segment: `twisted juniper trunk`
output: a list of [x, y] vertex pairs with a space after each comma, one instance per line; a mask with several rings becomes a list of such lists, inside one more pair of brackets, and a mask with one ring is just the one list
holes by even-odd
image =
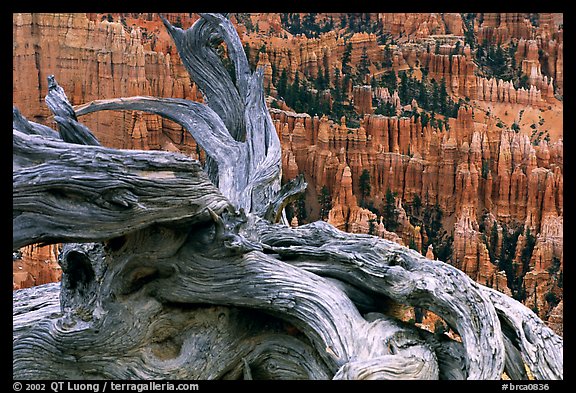
[[[235, 29], [225, 15], [205, 14], [187, 31], [164, 22], [189, 73], [203, 92], [206, 104], [171, 98], [131, 97], [98, 100], [73, 108], [53, 77], [46, 100], [58, 123], [59, 133], [27, 120], [14, 107], [13, 202], [13, 249], [36, 243], [65, 243], [60, 258], [63, 282], [14, 292], [14, 378], [228, 379], [499, 379], [505, 371], [511, 378], [526, 379], [525, 364], [538, 379], [563, 378], [562, 341], [530, 310], [507, 296], [477, 284], [460, 271], [442, 262], [429, 260], [411, 250], [374, 236], [343, 233], [323, 221], [291, 229], [283, 222], [282, 210], [307, 187], [302, 176], [281, 186], [280, 143], [264, 101], [261, 69], [252, 74]], [[92, 133], [78, 120], [82, 115], [101, 110], [139, 110], [159, 114], [182, 125], [208, 154], [206, 165], [176, 153], [115, 150], [100, 145]], [[392, 316], [389, 310], [397, 303], [432, 310], [460, 335], [461, 341], [429, 332]], [[224, 43], [235, 70], [233, 77], [225, 69], [215, 47]]]

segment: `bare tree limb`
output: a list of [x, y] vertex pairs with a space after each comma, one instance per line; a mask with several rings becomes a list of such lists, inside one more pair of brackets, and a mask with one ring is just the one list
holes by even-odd
[[[52, 243], [82, 241], [99, 241], [119, 236], [131, 231], [156, 223], [195, 222], [200, 217], [207, 217], [206, 207], [220, 213], [230, 204], [209, 181], [198, 162], [184, 156], [158, 151], [128, 151], [108, 149], [102, 147], [73, 145], [37, 136], [30, 136], [14, 130], [13, 135], [13, 165], [16, 170], [13, 174], [13, 249], [40, 242]], [[36, 157], [33, 161], [27, 157]]]
[[49, 75], [48, 80], [49, 92], [45, 98], [45, 102], [54, 115], [54, 120], [59, 124], [59, 133], [62, 139], [66, 142], [77, 144], [100, 146], [99, 142], [88, 127], [78, 122], [76, 114], [65, 93], [62, 87], [58, 85], [54, 75]]
[[[207, 105], [180, 99], [139, 97], [100, 100], [73, 108], [53, 77], [45, 101], [55, 115], [63, 141], [49, 128], [30, 122], [13, 108], [13, 249], [35, 243], [65, 242], [59, 260], [63, 271], [62, 284], [14, 292], [13, 373], [16, 379], [112, 378], [117, 379], [241, 379], [500, 379], [504, 371], [512, 378], [525, 379], [524, 362], [538, 379], [563, 378], [563, 342], [530, 310], [507, 296], [473, 282], [466, 274], [443, 262], [429, 260], [414, 251], [375, 236], [344, 233], [322, 221], [295, 228], [272, 223], [281, 220], [283, 207], [307, 187], [302, 176], [280, 188], [281, 168], [279, 140], [265, 104], [261, 69], [252, 73], [235, 30], [226, 15], [202, 14], [202, 18], [185, 31], [163, 20], [189, 73], [203, 92]], [[99, 147], [76, 117], [101, 110], [141, 110], [167, 117], [186, 128], [208, 155], [207, 166], [180, 154], [154, 151], [126, 151]], [[388, 316], [390, 303], [422, 307], [435, 313], [460, 335], [462, 343]], [[215, 48], [224, 42], [235, 71], [229, 74]]]
[[31, 135], [38, 135], [53, 139], [61, 140], [60, 136], [56, 131], [51, 128], [44, 125], [38, 123], [32, 122], [25, 118], [16, 107], [13, 107], [13, 128], [23, 133]]

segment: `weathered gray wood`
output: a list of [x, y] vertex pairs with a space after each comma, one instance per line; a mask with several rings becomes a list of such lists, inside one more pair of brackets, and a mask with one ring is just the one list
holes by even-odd
[[[267, 120], [260, 124], [254, 123], [254, 127], [268, 133], [268, 137], [257, 143], [237, 142], [232, 139], [217, 116], [209, 108], [198, 103], [186, 100], [147, 97], [146, 96], [95, 101], [75, 108], [79, 116], [102, 110], [137, 110], [150, 112], [167, 117], [186, 128], [206, 152], [218, 165], [218, 187], [226, 197], [236, 208], [263, 215], [280, 190], [281, 162], [279, 143], [273, 124]], [[267, 153], [259, 159], [255, 159], [251, 156], [258, 148]], [[261, 82], [261, 71], [257, 79]]]
[[[503, 294], [474, 282], [462, 272], [444, 262], [427, 260], [418, 253], [388, 241], [367, 235], [346, 234], [323, 222], [317, 222], [294, 229], [277, 226], [273, 231], [268, 223], [260, 221], [251, 228], [250, 236], [258, 238], [294, 265], [319, 274], [338, 278], [359, 287], [382, 293], [401, 303], [424, 307], [439, 315], [461, 335], [466, 350], [469, 379], [474, 377], [474, 369], [478, 367], [487, 370], [481, 363], [492, 364], [492, 378], [498, 378], [503, 370], [504, 354], [500, 322], [504, 321], [516, 333], [513, 342], [517, 342], [523, 359], [537, 378], [545, 379], [563, 379], [563, 340], [550, 329], [532, 312], [522, 304]], [[515, 358], [515, 354], [509, 354], [510, 361]], [[515, 376], [523, 375], [518, 371]], [[494, 319], [494, 310], [498, 318]]]
[[79, 122], [76, 116], [75, 112], [62, 87], [57, 82], [54, 75], [48, 75], [48, 93], [44, 100], [54, 116], [54, 119], [57, 123], [59, 127], [59, 133], [62, 139], [66, 142], [77, 144], [99, 146], [100, 144], [89, 128]]
[[493, 306], [474, 282], [462, 272], [447, 264], [428, 260], [416, 252], [389, 241], [368, 235], [349, 234], [338, 230], [323, 221], [292, 229], [278, 226], [273, 231], [265, 222], [257, 227], [261, 241], [292, 264], [315, 273], [333, 277], [387, 296], [401, 303], [425, 308], [440, 316], [461, 335], [465, 349], [469, 379], [499, 379], [504, 367], [504, 345], [502, 340], [499, 321]]
[[[414, 362], [427, 364], [426, 370], [405, 371], [407, 377], [438, 378], [434, 352], [417, 336], [383, 316], [366, 321], [345, 294], [327, 280], [276, 260], [258, 251], [239, 252], [238, 244], [250, 244], [232, 230], [198, 224], [189, 230], [149, 228], [125, 235], [120, 246], [72, 246], [63, 253], [62, 302], [64, 317], [44, 323], [16, 340], [14, 350], [16, 361], [14, 365], [15, 376], [24, 378], [41, 368], [40, 378], [60, 378], [68, 372], [77, 377], [86, 377], [89, 373], [83, 369], [83, 362], [69, 360], [85, 357], [92, 374], [102, 377], [127, 377], [122, 361], [111, 366], [109, 360], [117, 357], [121, 347], [124, 352], [123, 359], [141, 356], [141, 346], [151, 344], [148, 330], [153, 328], [158, 318], [170, 324], [184, 305], [195, 304], [225, 305], [262, 310], [289, 322], [298, 328], [312, 344], [316, 354], [300, 360], [305, 367], [312, 367], [306, 377], [325, 378], [327, 369], [332, 374], [352, 360], [358, 367], [346, 370], [346, 376], [351, 379], [368, 373], [373, 377], [389, 375], [398, 365], [398, 360], [386, 357], [397, 352], [409, 354]], [[30, 365], [30, 350], [47, 361], [58, 358], [51, 367], [44, 364]], [[389, 360], [377, 368], [368, 370], [358, 366], [381, 357]], [[181, 359], [192, 364], [198, 361], [199, 351], [192, 351]], [[158, 377], [158, 370], [136, 369], [147, 377]], [[147, 361], [158, 366], [160, 354], [155, 357], [148, 353]], [[159, 309], [167, 309], [167, 315], [158, 317]], [[185, 372], [183, 364], [178, 364], [180, 374]], [[280, 339], [272, 337], [267, 346]], [[140, 355], [131, 354], [130, 347]], [[101, 361], [95, 362], [96, 352]]]
[[423, 341], [417, 329], [380, 313], [369, 313], [364, 316], [367, 321], [384, 325], [388, 336], [386, 344], [391, 354], [366, 360], [360, 359], [354, 359], [342, 366], [334, 376], [334, 380], [349, 379], [365, 380], [378, 379], [402, 379], [406, 380], [417, 379], [439, 379], [439, 373], [438, 360], [432, 347]]
[[32, 122], [25, 118], [16, 107], [13, 107], [13, 128], [25, 134], [38, 135], [53, 139], [61, 140], [60, 135], [56, 131], [51, 128], [44, 125], [38, 123]]
[[[106, 280], [93, 276], [98, 281], [106, 281], [111, 286], [99, 292], [116, 298], [134, 293], [150, 295], [163, 304], [222, 304], [261, 309], [291, 322], [307, 336], [332, 372], [336, 372], [335, 367], [342, 367], [336, 374], [338, 378], [390, 378], [398, 375], [400, 368], [404, 369], [403, 378], [439, 377], [439, 364], [430, 363], [438, 350], [417, 341], [412, 350], [420, 355], [419, 360], [412, 352], [409, 357], [390, 350], [391, 337], [398, 325], [392, 322], [395, 329], [390, 329], [390, 320], [377, 320], [372, 317], [361, 318], [345, 293], [313, 274], [302, 275], [302, 271], [279, 262], [258, 251], [250, 251], [245, 247], [238, 248], [238, 244], [251, 244], [222, 223], [222, 228], [213, 230], [202, 226], [196, 229], [194, 238], [166, 230], [158, 238], [165, 243], [160, 249], [152, 242], [142, 243], [142, 239], [152, 239], [149, 233], [137, 233], [127, 238], [120, 249], [98, 259], [116, 261], [113, 272], [108, 267]], [[144, 286], [133, 286], [132, 280], [141, 280], [142, 275], [159, 268], [164, 262], [172, 266], [149, 281], [144, 281]], [[316, 233], [311, 243], [318, 242], [328, 245], [326, 237]], [[99, 303], [91, 301], [76, 301], [76, 307]], [[308, 260], [311, 253], [295, 250]], [[285, 293], [279, 292], [278, 284], [289, 291]], [[465, 347], [465, 357], [469, 358], [470, 349]], [[135, 258], [137, 250], [146, 257]], [[128, 260], [126, 264], [118, 263], [118, 258]], [[346, 279], [362, 288], [362, 284], [350, 279]], [[250, 283], [248, 293], [244, 292], [246, 282]], [[223, 258], [228, 262], [225, 266], [219, 263]], [[366, 280], [373, 291], [379, 290]], [[339, 244], [344, 244], [341, 238], [337, 238]], [[379, 279], [385, 283], [385, 274]], [[407, 335], [404, 331], [401, 336], [404, 340]], [[449, 375], [449, 371], [443, 371], [443, 375]], [[178, 271], [177, 276], [169, 271]], [[88, 314], [96, 312], [94, 307]], [[402, 355], [395, 358], [388, 355]], [[314, 288], [312, 292], [307, 292], [309, 288]], [[379, 345], [375, 342], [388, 343]]]
[[[239, 144], [234, 141], [223, 122], [215, 112], [205, 105], [190, 100], [169, 98], [160, 98], [145, 96], [98, 100], [74, 107], [77, 115], [81, 116], [103, 110], [138, 110], [153, 113], [167, 118], [179, 124], [190, 132], [197, 142], [208, 155], [216, 159], [222, 167], [229, 167], [242, 158]], [[227, 178], [231, 175], [220, 174], [226, 184], [232, 182]]]
[[385, 356], [362, 362], [350, 362], [344, 365], [336, 374], [333, 379], [336, 380], [346, 380], [350, 379], [361, 380], [396, 380], [400, 379], [405, 380], [437, 379], [437, 365], [435, 361], [432, 361], [433, 357], [425, 358], [416, 358], [412, 356], [392, 355], [385, 355]]
[[[160, 99], [149, 97], [122, 98], [93, 102], [74, 108], [78, 116], [101, 110], [137, 110], [151, 112], [171, 119], [188, 130], [211, 159], [207, 161], [206, 170], [210, 178], [237, 209], [242, 209], [248, 213], [264, 215], [281, 188], [281, 151], [280, 142], [265, 102], [262, 84], [264, 70], [260, 68], [252, 74], [241, 43], [232, 24], [226, 17], [216, 14], [202, 14], [203, 18], [185, 31], [172, 25], [164, 18], [164, 22], [175, 43], [183, 62], [191, 77], [198, 84], [206, 99], [206, 105], [182, 99]], [[212, 46], [223, 41], [227, 44], [228, 55], [235, 66], [235, 83], [230, 77]]]
[[[221, 24], [217, 19], [224, 16], [215, 15], [210, 19], [211, 14], [204, 14], [203, 18], [198, 21], [189, 29], [183, 30], [170, 24], [166, 19], [162, 17], [164, 23], [175, 44], [184, 65], [188, 72], [203, 94], [205, 103], [218, 114], [235, 141], [246, 141], [246, 127], [244, 121], [244, 116], [247, 79], [250, 72], [247, 60], [241, 45], [239, 52], [234, 44], [238, 38], [236, 33], [226, 36], [229, 31], [230, 22]], [[215, 49], [222, 41], [233, 45], [227, 45], [228, 56], [235, 66], [236, 85], [232, 80], [228, 72], [224, 67]], [[207, 155], [205, 167], [210, 178], [215, 185], [219, 186], [218, 167], [218, 160]]]
[[[307, 185], [302, 174], [286, 183], [276, 195], [274, 199], [268, 205], [268, 207], [265, 213], [257, 212], [257, 215], [273, 223], [281, 222], [282, 214], [286, 206], [297, 199], [306, 189]], [[288, 224], [288, 221], [283, 223]]]
[[35, 328], [38, 322], [48, 318], [53, 318], [61, 316], [60, 302], [59, 298], [60, 292], [60, 283], [50, 283], [29, 288], [22, 290], [13, 291], [13, 340], [14, 340], [31, 329]]
[[[232, 26], [228, 19], [215, 15], [211, 19], [201, 18], [188, 29], [183, 30], [170, 24], [167, 19], [161, 17], [175, 44], [179, 54], [186, 69], [203, 94], [207, 106], [211, 108], [223, 122], [234, 140], [243, 142], [246, 138], [246, 131], [244, 121], [245, 100], [247, 93], [247, 80], [250, 68], [241, 45], [239, 51], [233, 46], [228, 47], [228, 53], [231, 60], [236, 66], [235, 70], [237, 86], [232, 80], [216, 52], [215, 47], [225, 40], [227, 44], [237, 42], [234, 38], [226, 35], [230, 30], [226, 25]], [[203, 16], [210, 16], [210, 13]]]
[[[51, 317], [46, 318], [33, 329], [19, 336], [14, 345], [14, 379], [25, 379], [235, 379], [242, 378], [244, 358], [249, 365], [254, 379], [330, 379], [330, 373], [306, 341], [289, 335], [282, 328], [282, 322], [266, 316], [228, 307], [209, 307], [203, 306], [180, 308], [169, 305], [162, 305], [150, 298], [146, 299], [129, 300], [125, 306], [109, 310], [110, 316], [87, 322], [70, 314], [67, 319]], [[20, 290], [22, 299], [29, 294], [30, 289]]]
[[505, 347], [506, 356], [505, 363], [505, 368], [504, 370], [509, 377], [513, 380], [529, 380], [520, 351], [512, 342], [505, 333], [503, 339]]
[[[388, 340], [390, 333], [385, 325], [366, 323], [349, 299], [334, 286], [312, 274], [308, 274], [272, 259], [259, 252], [252, 252], [236, 260], [227, 257], [227, 265], [221, 265], [196, 256], [188, 258], [187, 270], [165, 282], [154, 283], [154, 291], [161, 299], [178, 303], [202, 303], [223, 302], [237, 306], [261, 309], [279, 316], [293, 324], [309, 338], [322, 358], [333, 372], [352, 359], [367, 360], [390, 354], [389, 349], [384, 343]], [[250, 283], [245, 291], [245, 281]], [[203, 288], [213, 288], [209, 292]]]
[[439, 379], [444, 380], [463, 380], [467, 378], [466, 361], [466, 353], [462, 344], [444, 335], [437, 336], [437, 335], [421, 329], [419, 333], [425, 341], [434, 351], [438, 360], [439, 374]]
[[519, 302], [512, 298], [490, 288], [481, 287], [494, 306], [502, 323], [505, 327], [504, 332], [519, 351], [523, 360], [537, 379], [546, 379], [550, 380], [563, 378], [563, 339], [552, 331], [536, 314]]
[[207, 207], [219, 213], [229, 206], [228, 202], [209, 181], [198, 162], [182, 155], [156, 151], [122, 151], [93, 146], [79, 146], [13, 131], [13, 249], [40, 242], [65, 242], [106, 240], [155, 223], [195, 222], [202, 217], [208, 217]]
[[[202, 170], [200, 163], [175, 153], [113, 150], [98, 146], [79, 146], [59, 141], [47, 130], [27, 121], [14, 110], [13, 182], [14, 186], [13, 248], [37, 242], [82, 242], [64, 245], [60, 257], [63, 274], [57, 308], [55, 285], [14, 293], [13, 374], [20, 379], [112, 378], [117, 379], [270, 379], [499, 379], [505, 370], [512, 378], [524, 378], [523, 361], [537, 378], [559, 379], [563, 377], [562, 341], [530, 310], [504, 295], [477, 284], [460, 271], [442, 262], [427, 260], [416, 252], [374, 236], [344, 233], [321, 221], [294, 229], [276, 224], [286, 203], [306, 187], [301, 177], [281, 190], [280, 144], [264, 101], [261, 70], [251, 73], [233, 26], [224, 15], [202, 13], [202, 18], [185, 32], [164, 21], [192, 77], [204, 93], [208, 106], [181, 99], [137, 97], [102, 100], [73, 108], [54, 80], [47, 98], [62, 133], [69, 132], [83, 144], [83, 129], [76, 116], [100, 110], [142, 110], [166, 116], [184, 126], [208, 154], [210, 164]], [[424, 307], [442, 317], [461, 337], [462, 343], [386, 316], [388, 302]], [[213, 46], [225, 41], [235, 72], [234, 83], [220, 61]]]
[[[330, 377], [329, 371], [305, 339], [287, 335], [282, 321], [254, 312], [224, 307], [211, 307], [199, 304], [182, 307], [175, 303], [159, 301], [149, 294], [147, 274], [158, 280], [174, 275], [169, 262], [188, 236], [186, 231], [173, 229], [149, 228], [140, 232], [128, 234], [121, 246], [81, 245], [66, 244], [62, 257], [63, 270], [61, 316], [52, 315], [25, 334], [20, 335], [14, 344], [14, 377], [58, 379], [80, 378], [149, 379], [235, 379], [241, 376], [245, 359], [249, 364], [254, 378], [326, 379]], [[19, 304], [27, 299], [32, 289], [22, 290], [15, 307], [22, 310]], [[208, 239], [215, 234], [208, 226], [198, 231], [205, 234]]]

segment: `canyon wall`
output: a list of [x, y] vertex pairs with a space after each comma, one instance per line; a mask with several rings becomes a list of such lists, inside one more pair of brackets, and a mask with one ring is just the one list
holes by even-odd
[[[139, 26], [125, 28], [122, 23], [96, 19], [91, 21], [86, 14], [13, 14], [14, 45], [13, 50], [13, 102], [29, 120], [53, 126], [49, 111], [43, 100], [47, 92], [47, 76], [53, 74], [66, 92], [71, 103], [75, 105], [102, 98], [142, 95], [195, 99], [200, 97], [179, 59], [175, 49], [167, 48], [167, 52], [152, 51]], [[186, 136], [178, 126], [158, 116], [125, 111], [100, 113], [85, 116], [82, 120], [95, 134], [104, 145], [130, 149], [174, 149], [173, 144], [187, 145], [186, 153], [195, 153], [195, 145], [191, 139], [182, 141]], [[156, 20], [158, 39], [168, 42], [169, 38], [160, 21]]]
[[[170, 39], [157, 15], [153, 19], [142, 13], [137, 19], [126, 14], [126, 26], [120, 22], [120, 14], [114, 14], [115, 22], [109, 22], [108, 18], [95, 14], [20, 14], [13, 14], [13, 104], [30, 120], [56, 128], [44, 100], [47, 90], [47, 76], [53, 74], [64, 89], [70, 101], [74, 105], [98, 99], [126, 96], [147, 95], [201, 100], [201, 95], [192, 83], [179, 58], [176, 50], [169, 45]], [[95, 134], [103, 145], [117, 148], [132, 149], [158, 149], [182, 152], [196, 158], [200, 154], [192, 137], [175, 123], [156, 115], [132, 111], [102, 112], [85, 116], [81, 119]], [[22, 256], [13, 262], [14, 289], [60, 280], [60, 271], [57, 262], [57, 252], [51, 252], [45, 247], [29, 247], [20, 251]], [[168, 13], [167, 18], [176, 21], [177, 16]], [[152, 51], [151, 45], [162, 51]], [[190, 25], [196, 18], [185, 21]]]
[[61, 277], [62, 271], [60, 266], [57, 261], [58, 255], [58, 245], [52, 245], [44, 246], [33, 245], [22, 248], [13, 258], [13, 290], [59, 281]]
[[[516, 61], [529, 77], [530, 89], [515, 88], [511, 83], [478, 76], [469, 46], [463, 46], [459, 54], [450, 54], [454, 47], [452, 36], [464, 35], [461, 14], [378, 14], [384, 30], [399, 39], [393, 53], [392, 70], [427, 66], [430, 78], [445, 79], [451, 96], [469, 99], [443, 129], [421, 124], [421, 118], [375, 115], [371, 97], [387, 97], [399, 106], [398, 93], [368, 86], [349, 87], [346, 93], [362, 117], [359, 127], [348, 127], [346, 117], [336, 120], [278, 109], [269, 109], [282, 144], [284, 182], [303, 172], [312, 191], [308, 193], [309, 220], [319, 218], [314, 201], [326, 185], [333, 202], [327, 220], [338, 228], [352, 232], [371, 233], [413, 247], [431, 259], [437, 257], [422, 226], [412, 220], [423, 215], [413, 206], [418, 198], [424, 206], [438, 206], [443, 212], [442, 225], [453, 238], [451, 263], [481, 283], [511, 294], [507, 276], [493, 256], [501, 254], [506, 234], [522, 226], [511, 261], [522, 278], [526, 293], [524, 302], [561, 329], [562, 302], [555, 306], [553, 297], [562, 298], [563, 247], [563, 158], [562, 123], [550, 119], [563, 108], [555, 95], [562, 92], [562, 19], [554, 14], [541, 14], [539, 28], [531, 25], [527, 14], [483, 15], [482, 24], [474, 26], [479, 39], [502, 44], [517, 39]], [[43, 99], [47, 91], [47, 75], [54, 74], [74, 105], [97, 99], [125, 96], [146, 95], [202, 100], [202, 95], [189, 78], [157, 14], [13, 14], [13, 102], [28, 119], [55, 127]], [[385, 49], [374, 34], [356, 32], [346, 39], [337, 31], [330, 31], [315, 38], [283, 33], [277, 15], [252, 15], [252, 21], [270, 30], [270, 36], [252, 32], [233, 18], [243, 42], [251, 47], [252, 57], [261, 49], [257, 63], [265, 69], [265, 86], [274, 96], [273, 71], [288, 70], [289, 81], [301, 72], [302, 78], [314, 78], [327, 69], [332, 81], [347, 47], [351, 42], [350, 63], [356, 68], [365, 52], [373, 63], [384, 61]], [[81, 118], [105, 146], [129, 149], [157, 149], [180, 151], [195, 158], [204, 158], [192, 137], [179, 126], [158, 116], [132, 111], [98, 113]], [[60, 279], [55, 248], [33, 247], [22, 251], [22, 257], [14, 261], [14, 289]], [[388, 190], [395, 194], [398, 225], [393, 232], [386, 229], [382, 212]], [[550, 140], [534, 140], [529, 124], [538, 120], [552, 131]], [[438, 54], [426, 52], [426, 45], [405, 41], [409, 39], [446, 40]], [[198, 18], [195, 14], [165, 14], [170, 21], [188, 27]], [[365, 170], [369, 173], [370, 195], [362, 195], [360, 178]], [[532, 235], [535, 240], [530, 255], [522, 254]], [[509, 128], [513, 118], [521, 126], [517, 133]], [[510, 120], [503, 126], [497, 123], [499, 119]], [[494, 226], [497, 240], [489, 235]]]
[[[546, 297], [561, 294], [557, 274], [563, 270], [563, 213], [562, 139], [552, 143], [531, 144], [528, 135], [511, 131], [499, 131], [495, 126], [473, 122], [471, 109], [461, 108], [457, 119], [451, 119], [450, 131], [422, 127], [418, 119], [365, 115], [360, 128], [346, 128], [345, 119], [338, 123], [327, 119], [300, 115], [279, 110], [270, 110], [283, 146], [284, 176], [288, 179], [302, 172], [319, 195], [321, 187], [325, 185], [332, 196], [332, 209], [327, 220], [340, 229], [352, 232], [370, 233], [370, 220], [375, 224], [371, 232], [405, 245], [412, 243], [425, 255], [433, 256], [434, 251], [421, 246], [426, 243], [425, 234], [418, 226], [410, 223], [402, 206], [407, 207], [417, 198], [431, 205], [437, 204], [445, 215], [444, 225], [452, 230], [453, 252], [450, 262], [477, 281], [511, 295], [506, 274], [488, 252], [489, 241], [480, 227], [490, 228], [496, 223], [500, 240], [495, 247], [496, 256], [501, 254], [503, 232], [522, 227], [522, 232], [515, 246], [514, 265], [521, 266], [526, 229], [537, 239], [527, 264], [524, 279], [527, 305], [545, 313], [552, 311]], [[360, 178], [363, 170], [368, 170], [370, 177], [370, 202], [382, 212], [387, 189], [393, 191], [402, 202], [399, 208], [399, 226], [393, 233], [387, 231], [382, 224], [382, 217], [360, 206]]]

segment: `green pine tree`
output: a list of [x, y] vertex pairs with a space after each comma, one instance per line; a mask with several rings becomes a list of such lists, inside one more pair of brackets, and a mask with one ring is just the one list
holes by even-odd
[[287, 72], [285, 68], [282, 71], [276, 87], [277, 87], [277, 92], [279, 97], [286, 99], [288, 82]]
[[490, 237], [490, 241], [488, 249], [491, 262], [495, 264], [496, 262], [497, 257], [496, 256], [498, 244], [498, 228], [497, 223], [495, 220], [491, 229]]
[[349, 42], [348, 43], [342, 57], [342, 65], [341, 70], [342, 68], [342, 73], [345, 74], [349, 75], [351, 72], [350, 62], [351, 58], [352, 48], [352, 44], [353, 43]]
[[366, 169], [364, 169], [361, 174], [359, 180], [359, 184], [361, 199], [361, 206], [364, 207], [366, 202], [366, 198], [370, 195], [371, 192], [370, 175], [369, 171]]
[[337, 68], [335, 68], [334, 73], [334, 81], [333, 98], [336, 103], [338, 103], [342, 101], [342, 92], [340, 82], [340, 70]]
[[326, 185], [324, 185], [321, 190], [318, 200], [320, 207], [320, 217], [322, 220], [326, 220], [332, 207], [332, 199], [329, 191]]
[[412, 203], [411, 207], [413, 211], [415, 214], [419, 214], [422, 204], [420, 196], [418, 194], [414, 194]]
[[369, 74], [369, 67], [371, 63], [367, 51], [366, 47], [364, 47], [362, 53], [358, 67], [358, 72], [362, 80], [364, 79], [365, 75]]
[[402, 72], [400, 75], [400, 81], [398, 89], [398, 94], [402, 105], [406, 105], [408, 104], [410, 100], [409, 91], [409, 80], [406, 72]]
[[376, 233], [376, 220], [372, 218], [368, 220], [369, 225], [368, 232], [369, 235], [375, 235]]
[[448, 102], [448, 98], [449, 100], [447, 89], [446, 82], [444, 78], [442, 78], [440, 83], [438, 96], [440, 108], [439, 112], [444, 115], [447, 116], [447, 110], [449, 105]]
[[298, 222], [301, 224], [305, 223], [308, 217], [306, 209], [305, 196], [303, 192], [298, 198], [296, 201], [297, 213]]
[[398, 214], [395, 203], [395, 198], [396, 194], [392, 192], [388, 187], [385, 196], [385, 202], [383, 214], [383, 220], [385, 228], [389, 231], [395, 231], [399, 225], [398, 220]]

